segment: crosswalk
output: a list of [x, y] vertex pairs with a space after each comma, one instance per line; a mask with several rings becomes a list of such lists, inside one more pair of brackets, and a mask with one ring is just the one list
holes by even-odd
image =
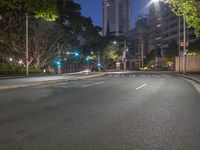
[[162, 77], [166, 78], [170, 78], [172, 76], [168, 75], [164, 75], [152, 74], [111, 74], [107, 76], [112, 77], [119, 77], [123, 78], [128, 77], [133, 77], [148, 78], [164, 78]]

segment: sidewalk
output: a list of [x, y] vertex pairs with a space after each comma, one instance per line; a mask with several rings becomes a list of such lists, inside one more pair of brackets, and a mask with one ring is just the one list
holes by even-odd
[[40, 85], [49, 84], [65, 82], [70, 81], [85, 79], [89, 78], [96, 77], [104, 75], [104, 73], [96, 73], [94, 74], [85, 74], [75, 75], [71, 74], [69, 75], [65, 74], [63, 75], [53, 76], [35, 77], [31, 77], [25, 78], [27, 77], [21, 78], [10, 79], [0, 80], [0, 89], [10, 89], [15, 88], [26, 87]]
[[183, 74], [185, 75], [181, 74], [177, 74], [175, 75], [181, 77], [192, 80], [200, 84], [200, 73], [195, 73], [193, 74]]

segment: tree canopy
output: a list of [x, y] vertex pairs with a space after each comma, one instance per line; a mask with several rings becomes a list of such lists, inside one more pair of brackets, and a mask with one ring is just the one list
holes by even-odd
[[71, 51], [78, 49], [80, 52], [86, 50], [90, 50], [99, 51], [99, 43], [102, 42], [102, 38], [99, 34], [99, 28], [93, 25], [91, 18], [88, 18], [81, 15], [81, 6], [77, 3], [72, 0], [5, 0], [0, 0], [0, 57], [8, 58], [11, 57], [17, 61], [22, 60], [25, 62], [25, 14], [28, 13], [29, 17], [29, 57], [31, 61], [30, 66], [34, 66], [35, 68], [40, 69], [50, 66], [54, 63], [56, 59], [61, 59], [61, 54], [64, 55], [63, 58], [66, 56], [66, 52]]
[[186, 22], [189, 27], [193, 27], [195, 28], [195, 32], [198, 37], [200, 36], [200, 1], [198, 0], [167, 0], [173, 9], [173, 10], [177, 15], [182, 16], [185, 18]]
[[14, 10], [16, 12], [26, 13], [25, 12], [32, 14], [30, 15], [34, 15], [37, 18], [41, 17], [47, 20], [56, 20], [57, 16], [58, 17], [57, 5], [57, 0], [8, 0], [1, 0], [0, 3], [0, 10], [1, 8], [0, 15], [1, 16], [0, 18], [9, 17], [10, 14], [8, 14], [13, 12], [10, 10]]

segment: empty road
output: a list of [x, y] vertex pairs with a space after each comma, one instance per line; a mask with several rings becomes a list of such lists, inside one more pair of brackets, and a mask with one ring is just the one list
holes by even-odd
[[194, 85], [187, 80], [169, 75], [155, 74], [141, 74], [119, 74], [107, 75], [100, 77], [63, 83], [6, 90], [0, 90], [0, 150], [196, 150], [200, 148], [200, 94]]

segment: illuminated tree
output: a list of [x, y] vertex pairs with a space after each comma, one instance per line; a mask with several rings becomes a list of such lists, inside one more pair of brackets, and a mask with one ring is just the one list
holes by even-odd
[[167, 0], [172, 7], [174, 12], [178, 15], [180, 16], [184, 16], [185, 19], [187, 24], [189, 27], [193, 27], [195, 28], [195, 32], [197, 36], [200, 36], [200, 1], [198, 0]]

